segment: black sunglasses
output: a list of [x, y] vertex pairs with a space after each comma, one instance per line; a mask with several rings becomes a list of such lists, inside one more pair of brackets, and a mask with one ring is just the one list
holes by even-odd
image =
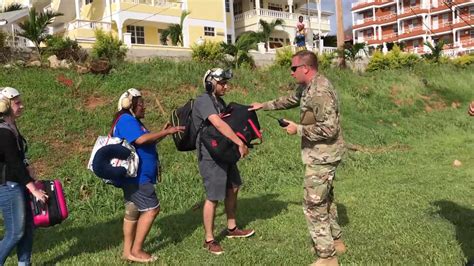
[[294, 72], [300, 67], [306, 65], [304, 64], [300, 64], [302, 65], [291, 66], [290, 68], [292, 72]]

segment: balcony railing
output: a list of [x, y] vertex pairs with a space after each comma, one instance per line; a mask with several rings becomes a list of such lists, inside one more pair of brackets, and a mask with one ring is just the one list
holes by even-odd
[[433, 27], [433, 29], [438, 29], [452, 26], [453, 23], [450, 21], [444, 21], [446, 22], [439, 23], [438, 27], [436, 28], [437, 27]]
[[423, 9], [428, 9], [428, 5], [422, 4], [424, 5], [420, 5], [404, 7], [401, 11], [403, 11], [400, 13], [404, 14], [412, 12], [416, 12], [419, 11]]
[[394, 2], [394, 0], [360, 0], [354, 3], [352, 3], [352, 8], [356, 7], [356, 6], [372, 3], [376, 3], [381, 4], [385, 3]]
[[106, 31], [110, 31], [111, 29], [111, 23], [107, 22], [92, 21], [86, 20], [74, 20], [67, 25], [67, 30], [70, 31], [77, 29], [94, 29], [92, 30], [98, 29], [102, 29]]
[[[243, 13], [239, 14], [234, 17], [235, 22], [256, 17], [267, 17], [275, 19], [292, 20], [297, 21], [299, 16], [303, 16], [305, 22], [309, 18], [305, 15], [294, 13], [285, 12], [265, 9], [261, 9], [255, 10], [256, 9], [248, 11], [247, 11]], [[321, 18], [321, 23], [325, 24], [329, 24], [329, 19], [325, 18]], [[312, 23], [316, 21], [317, 21], [318, 17], [316, 16], [310, 16], [310, 19]]]
[[[165, 0], [119, 0], [122, 2], [127, 3], [138, 4], [142, 4], [150, 6], [160, 7], [169, 8], [181, 8], [182, 3], [180, 2], [173, 2]], [[118, 0], [113, 0], [113, 2], [120, 1]]]
[[394, 38], [398, 36], [398, 33], [389, 33], [391, 34], [386, 34], [382, 35], [382, 40], [390, 39]]
[[397, 14], [395, 13], [391, 13], [393, 14], [389, 14], [377, 17], [377, 21], [382, 22], [386, 20], [390, 20], [396, 18], [397, 16]]
[[370, 18], [359, 19], [355, 21], [355, 25], [360, 25], [371, 22], [375, 21], [375, 18], [374, 17], [370, 17]]
[[408, 28], [404, 29], [401, 34], [408, 34], [414, 32], [423, 30], [423, 27], [421, 26], [415, 26], [417, 27]]
[[461, 41], [461, 45], [464, 47], [469, 47], [474, 46], [474, 38], [472, 38], [470, 39]]

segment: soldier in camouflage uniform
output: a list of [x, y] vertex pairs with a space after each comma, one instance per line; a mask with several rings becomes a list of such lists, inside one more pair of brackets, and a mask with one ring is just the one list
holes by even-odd
[[318, 72], [317, 59], [314, 53], [307, 51], [302, 51], [295, 54], [292, 59], [292, 75], [300, 85], [296, 91], [288, 96], [281, 97], [275, 100], [262, 103], [253, 103], [251, 109], [256, 110], [260, 109], [269, 110], [287, 109], [300, 106], [300, 124], [285, 120], [289, 124], [285, 129], [288, 134], [301, 136], [302, 159], [305, 166], [304, 191], [304, 211], [310, 234], [319, 258], [314, 265], [338, 265], [336, 254], [344, 254], [346, 247], [341, 239], [342, 231], [337, 222], [337, 210], [334, 202], [333, 183], [336, 169], [344, 152], [344, 144], [340, 122], [340, 113], [338, 99], [335, 91], [329, 80]]

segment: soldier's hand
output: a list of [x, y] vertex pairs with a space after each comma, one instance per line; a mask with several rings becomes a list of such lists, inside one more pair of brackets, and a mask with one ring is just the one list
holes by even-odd
[[254, 102], [256, 103], [252, 103], [250, 108], [247, 110], [251, 111], [256, 110], [256, 111], [261, 109], [263, 108], [263, 104], [262, 103]]
[[287, 134], [292, 135], [296, 134], [297, 132], [297, 124], [292, 121], [284, 119], [284, 121], [288, 123], [288, 126], [284, 127], [284, 130], [286, 130]]

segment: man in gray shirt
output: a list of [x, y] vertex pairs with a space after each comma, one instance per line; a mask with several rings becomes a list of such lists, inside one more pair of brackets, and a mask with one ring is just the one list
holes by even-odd
[[[199, 170], [202, 177], [206, 193], [206, 198], [203, 209], [203, 220], [205, 232], [205, 241], [203, 247], [213, 254], [220, 254], [224, 252], [222, 248], [214, 237], [214, 221], [216, 208], [219, 201], [224, 201], [227, 218], [227, 238], [244, 237], [248, 237], [254, 234], [254, 230], [245, 230], [237, 228], [236, 219], [236, 208], [237, 196], [240, 185], [242, 184], [240, 174], [236, 164], [229, 164], [218, 161], [212, 158], [208, 151], [200, 141], [200, 136], [198, 136], [196, 142]], [[221, 97], [224, 96], [228, 88], [227, 82], [232, 76], [232, 72], [217, 68], [215, 68], [207, 71], [203, 78], [203, 82], [206, 92], [196, 98], [192, 112], [192, 118], [197, 132], [203, 123], [208, 123], [213, 126], [221, 133], [237, 145], [242, 159], [248, 154], [248, 148], [244, 143], [235, 133], [228, 124], [223, 121], [219, 115], [225, 109], [225, 103]]]

